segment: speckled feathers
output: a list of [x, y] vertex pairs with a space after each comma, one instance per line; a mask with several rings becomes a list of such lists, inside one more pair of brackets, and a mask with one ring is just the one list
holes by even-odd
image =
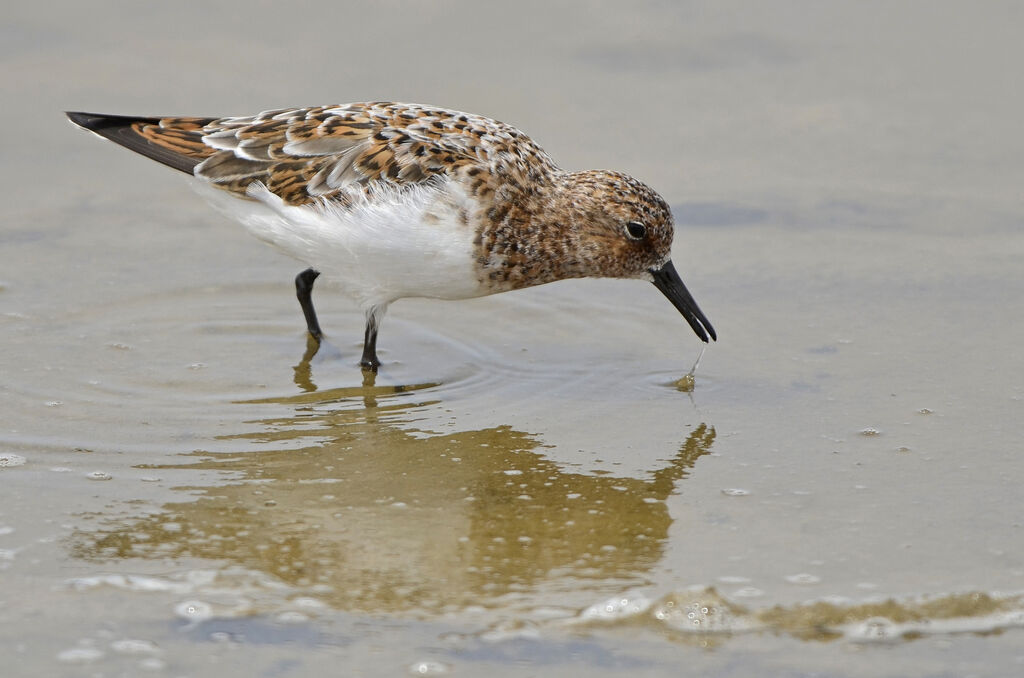
[[243, 197], [250, 183], [259, 181], [289, 204], [305, 204], [317, 200], [334, 198], [353, 186], [377, 181], [416, 183], [436, 175], [465, 176], [474, 195], [486, 198], [494, 193], [502, 178], [554, 171], [556, 167], [549, 157], [526, 136], [511, 126], [480, 116], [420, 105], [378, 102], [268, 111], [252, 117], [204, 118], [164, 118], [134, 124], [135, 131], [150, 143], [173, 149], [196, 160], [195, 175]]
[[407, 295], [461, 299], [579, 277], [637, 278], [651, 281], [669, 297], [703, 340], [716, 336], [670, 264], [674, 225], [668, 205], [652, 188], [627, 175], [609, 170], [563, 171], [531, 138], [512, 126], [481, 116], [424, 105], [373, 102], [268, 111], [251, 117], [132, 117], [68, 113], [74, 123], [167, 165], [189, 173], [227, 199], [226, 209], [261, 238], [338, 281], [365, 309], [375, 328], [388, 304]]
[[[477, 115], [422, 105], [375, 102], [268, 111], [255, 116], [217, 118], [173, 117], [140, 119], [130, 126], [148, 145], [190, 158], [195, 176], [242, 199], [249, 198], [250, 187], [257, 182], [288, 205], [347, 204], [382, 182], [399, 189], [440, 177], [456, 182], [473, 201], [474, 213], [464, 212], [460, 217], [475, 229], [479, 280], [485, 292], [519, 288], [571, 277], [643, 277], [646, 270], [666, 260], [672, 239], [672, 218], [666, 203], [650, 188], [625, 174], [600, 170], [566, 173], [530, 138], [512, 126]], [[636, 219], [646, 224], [650, 235], [639, 243], [623, 236], [623, 224]]]

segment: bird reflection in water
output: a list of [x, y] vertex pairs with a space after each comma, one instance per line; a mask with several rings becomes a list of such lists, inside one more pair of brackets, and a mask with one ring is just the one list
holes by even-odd
[[538, 436], [504, 426], [444, 433], [418, 429], [415, 423], [431, 400], [432, 384], [379, 387], [369, 384], [248, 402], [287, 408], [285, 415], [257, 420], [257, 430], [229, 438], [248, 450], [242, 454], [193, 453], [190, 462], [157, 468], [221, 471], [227, 479], [221, 485], [184, 487], [189, 498], [164, 504], [159, 513], [135, 519], [113, 518], [95, 531], [79, 530], [72, 538], [72, 554], [93, 561], [134, 558], [208, 559], [263, 572], [336, 608], [371, 613], [400, 612], [438, 614], [471, 606], [493, 606], [505, 594], [552, 602], [582, 579], [595, 595], [642, 583], [650, 569], [661, 559], [672, 519], [665, 501], [714, 443], [715, 429], [700, 423], [685, 437], [661, 467], [642, 478], [578, 472], [558, 464]]

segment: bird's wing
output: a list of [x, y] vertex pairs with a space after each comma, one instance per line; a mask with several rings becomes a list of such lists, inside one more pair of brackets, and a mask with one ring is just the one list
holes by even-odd
[[72, 121], [128, 148], [245, 198], [248, 186], [259, 181], [288, 204], [303, 204], [336, 196], [349, 189], [384, 180], [399, 185], [420, 182], [440, 174], [455, 175], [463, 172], [474, 185], [472, 190], [488, 190], [489, 177], [510, 172], [523, 174], [554, 169], [553, 161], [523, 133], [510, 126], [484, 117], [428, 106], [377, 102], [268, 111], [252, 117], [205, 118], [187, 117], [141, 118], [68, 113]]

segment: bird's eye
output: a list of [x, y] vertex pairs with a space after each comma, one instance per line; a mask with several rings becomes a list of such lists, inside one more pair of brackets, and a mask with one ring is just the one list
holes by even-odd
[[626, 230], [628, 235], [631, 239], [638, 240], [642, 239], [645, 237], [647, 229], [643, 223], [635, 221], [631, 221], [626, 224]]

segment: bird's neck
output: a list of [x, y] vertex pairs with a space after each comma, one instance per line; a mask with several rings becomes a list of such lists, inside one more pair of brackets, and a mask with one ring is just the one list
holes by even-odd
[[560, 173], [551, 176], [549, 181], [539, 185], [533, 182], [529, 189], [514, 186], [503, 195], [496, 195], [494, 204], [487, 212], [486, 225], [481, 230], [478, 246], [478, 258], [483, 265], [480, 282], [491, 291], [495, 292], [537, 285], [568, 278], [584, 277], [591, 274], [586, 249], [581, 246], [581, 237], [586, 226], [585, 216], [595, 197], [586, 190], [588, 172]]

